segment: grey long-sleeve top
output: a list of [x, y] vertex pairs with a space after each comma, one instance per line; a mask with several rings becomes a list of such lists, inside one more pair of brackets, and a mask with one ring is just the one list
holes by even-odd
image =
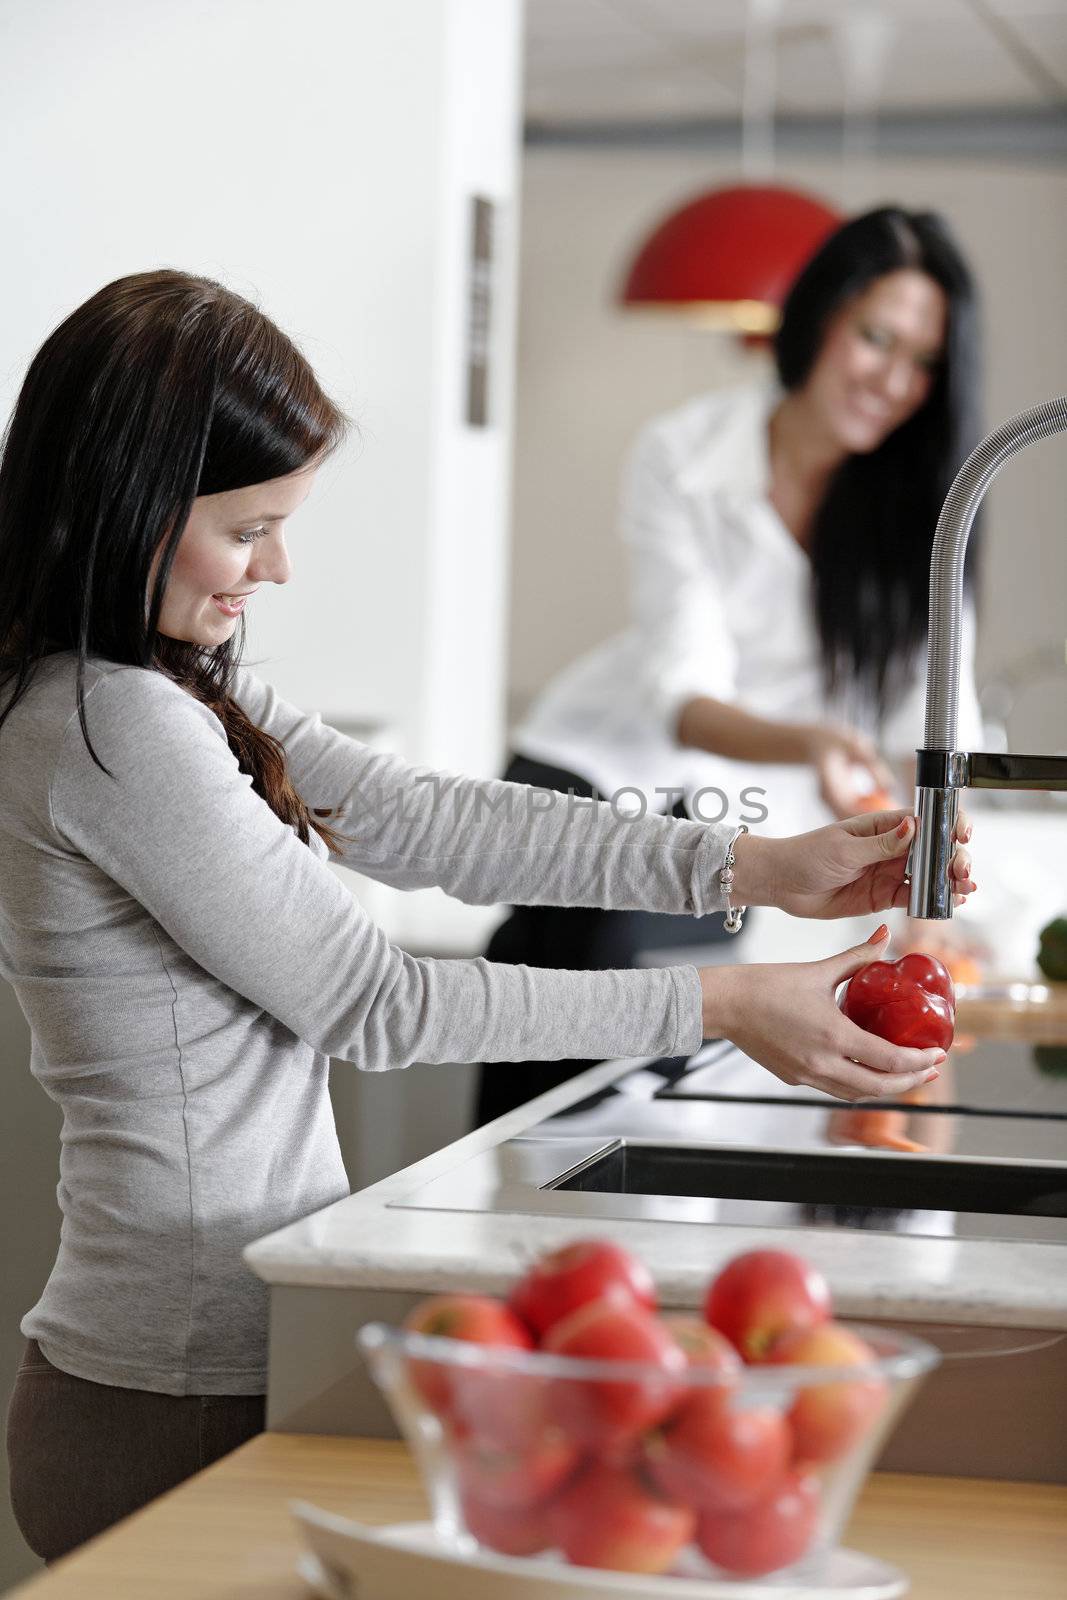
[[[306, 847], [250, 788], [214, 715], [160, 673], [95, 661], [88, 668], [86, 711], [91, 740], [113, 779], [93, 764], [76, 719], [73, 657], [50, 657], [0, 731], [0, 971], [11, 982], [32, 1031], [31, 1070], [63, 1112], [58, 1199], [62, 1217], [58, 1258], [41, 1297], [19, 1324], [58, 1368], [101, 1383], [172, 1393], [262, 1393], [266, 1387], [267, 1288], [240, 1259], [246, 1243], [348, 1194], [327, 1088], [331, 1055], [375, 1071], [419, 1062], [507, 1061], [693, 1051], [702, 1039], [699, 979], [693, 966], [577, 973], [470, 960], [416, 959], [390, 944], [330, 868], [319, 836]], [[717, 878], [731, 829], [657, 816], [622, 819], [609, 806], [553, 801], [531, 811], [525, 787], [424, 770], [358, 744], [280, 700], [270, 687], [241, 670], [234, 691], [251, 718], [283, 743], [296, 789], [346, 835], [344, 863], [402, 890], [437, 885], [467, 903], [574, 904], [704, 914], [723, 906]]]

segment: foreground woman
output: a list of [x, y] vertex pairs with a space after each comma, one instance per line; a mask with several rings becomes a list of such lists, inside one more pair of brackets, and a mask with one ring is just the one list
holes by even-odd
[[[935, 1076], [940, 1051], [900, 1049], [855, 1028], [834, 1006], [834, 986], [882, 949], [872, 944], [823, 962], [788, 966], [581, 973], [412, 957], [389, 943], [326, 865], [330, 857], [401, 889], [437, 885], [465, 901], [634, 906], [698, 916], [729, 910], [722, 875], [734, 829], [656, 816], [630, 822], [605, 805], [520, 812], [524, 788], [419, 769], [345, 739], [238, 666], [242, 615], [259, 585], [290, 580], [285, 528], [345, 425], [293, 344], [257, 309], [210, 280], [156, 271], [109, 284], [58, 327], [35, 357], [17, 402], [0, 467], [0, 965], [31, 1025], [33, 1073], [63, 1112], [60, 1252], [41, 1298], [19, 1324], [28, 1341], [9, 1409], [7, 1434], [14, 1516], [32, 1550], [54, 1560], [263, 1428], [268, 1291], [240, 1259], [245, 1244], [349, 1193], [327, 1092], [330, 1056], [376, 1071], [422, 1062], [692, 1052], [706, 1035], [727, 1035], [775, 1074], [849, 1098], [901, 1093]], [[777, 904], [799, 916], [840, 917], [902, 904], [911, 818], [896, 811], [828, 827], [796, 840], [736, 838], [733, 903]], [[973, 888], [962, 845], [953, 863], [959, 899]]]

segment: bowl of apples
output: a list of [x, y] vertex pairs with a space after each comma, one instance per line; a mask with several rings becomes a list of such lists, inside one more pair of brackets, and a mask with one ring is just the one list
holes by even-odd
[[619, 1577], [620, 1592], [681, 1596], [816, 1590], [884, 1595], [903, 1592], [903, 1575], [840, 1546], [857, 1493], [897, 1418], [939, 1356], [931, 1345], [888, 1329], [835, 1321], [827, 1281], [804, 1259], [783, 1250], [755, 1250], [731, 1259], [708, 1284], [700, 1312], [660, 1312], [652, 1275], [642, 1261], [607, 1239], [579, 1239], [534, 1261], [503, 1300], [477, 1294], [439, 1294], [420, 1303], [398, 1329], [369, 1323], [356, 1339], [418, 1461], [439, 1543], [517, 1574], [538, 1570], [549, 1584], [580, 1580], [583, 1595], [596, 1568], [611, 1589], [610, 1575], [642, 1574], [639, 1588]]

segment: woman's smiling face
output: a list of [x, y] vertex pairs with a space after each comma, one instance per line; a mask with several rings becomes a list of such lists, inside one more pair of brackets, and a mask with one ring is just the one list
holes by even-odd
[[906, 267], [879, 277], [831, 318], [821, 348], [803, 389], [827, 432], [844, 452], [866, 453], [877, 449], [887, 436], [909, 419], [929, 398], [944, 351], [948, 318], [948, 300], [942, 288], [924, 272]]
[[[179, 542], [164, 593], [158, 631], [165, 636], [214, 649], [230, 637], [251, 596], [263, 582], [287, 583], [292, 572], [284, 537], [284, 524], [305, 500], [313, 484], [318, 465], [309, 465], [287, 476], [245, 488], [197, 497]], [[150, 592], [161, 555], [158, 550], [148, 579]]]

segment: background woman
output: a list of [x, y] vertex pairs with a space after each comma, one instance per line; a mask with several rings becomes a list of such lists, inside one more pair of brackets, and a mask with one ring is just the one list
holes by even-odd
[[[31, 1025], [33, 1074], [62, 1111], [60, 1252], [40, 1299], [19, 1324], [27, 1342], [6, 1421], [13, 1511], [30, 1548], [49, 1560], [60, 1556], [263, 1428], [268, 1291], [241, 1260], [244, 1245], [349, 1193], [327, 1091], [331, 1055], [372, 1071], [425, 1062], [692, 1051], [706, 1034], [729, 1034], [773, 1073], [844, 1096], [898, 1094], [934, 1076], [940, 1052], [899, 1049], [856, 1029], [834, 1006], [834, 985], [882, 949], [870, 944], [829, 961], [791, 966], [581, 973], [412, 957], [391, 945], [327, 866], [330, 855], [401, 889], [437, 885], [470, 903], [525, 902], [647, 908], [699, 917], [727, 906], [719, 879], [732, 829], [655, 816], [621, 822], [609, 806], [516, 816], [525, 788], [418, 769], [346, 739], [239, 667], [243, 613], [259, 585], [290, 579], [285, 529], [345, 424], [294, 345], [252, 305], [206, 279], [161, 270], [106, 286], [56, 328], [33, 361], [16, 405], [0, 466], [0, 965]], [[798, 841], [742, 836], [736, 844], [737, 896], [825, 918], [901, 904], [911, 819], [897, 812], [830, 827]], [[971, 888], [963, 847], [953, 862], [960, 900]]]
[[[979, 336], [972, 278], [945, 222], [937, 216], [884, 207], [845, 223], [817, 252], [790, 290], [775, 344], [776, 376], [702, 396], [645, 427], [630, 455], [621, 496], [621, 532], [629, 560], [632, 624], [556, 677], [515, 731], [507, 779], [585, 794], [638, 790], [650, 810], [705, 818], [762, 818], [779, 835], [857, 811], [870, 791], [909, 792], [914, 749], [922, 743], [930, 549], [938, 513], [961, 460], [978, 441]], [[649, 913], [521, 907], [498, 928], [486, 951], [492, 960], [588, 969], [636, 964], [644, 950], [707, 942], [704, 925]], [[483, 1122], [589, 1065], [582, 1059], [481, 1073], [476, 1121]], [[973, 566], [969, 563], [960, 684], [960, 740], [982, 742], [974, 680]]]

